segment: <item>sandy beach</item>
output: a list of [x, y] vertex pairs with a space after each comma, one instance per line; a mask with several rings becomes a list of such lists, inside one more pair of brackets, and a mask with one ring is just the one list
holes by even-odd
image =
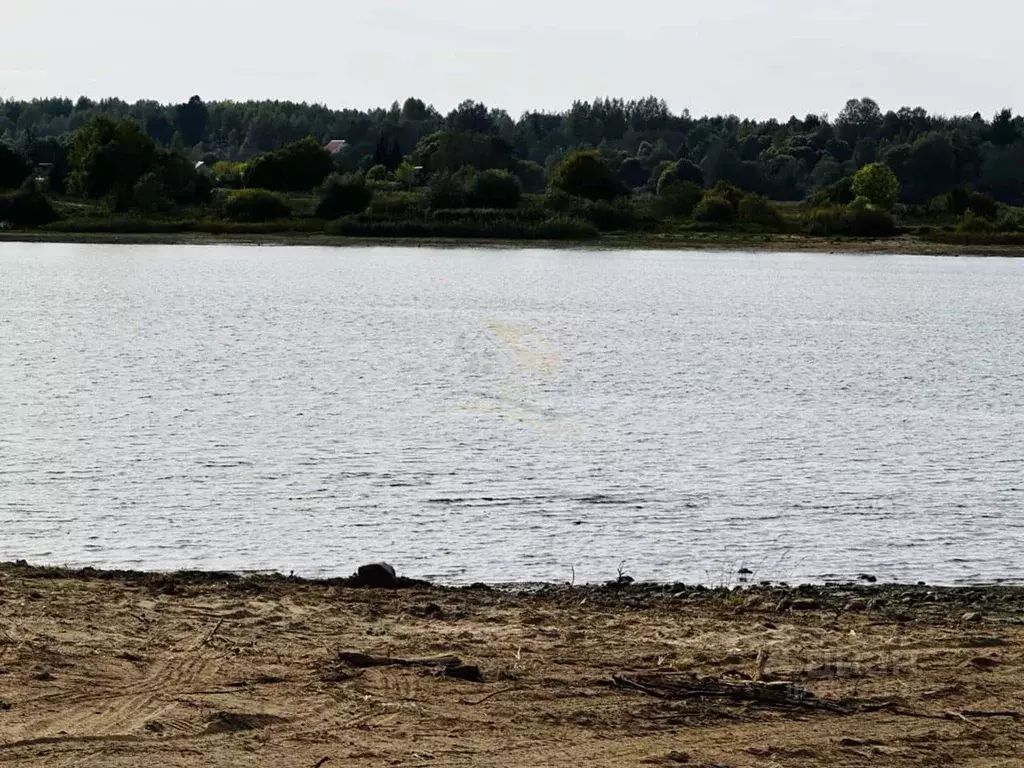
[[948, 588], [859, 585], [791, 588], [775, 585], [713, 590], [675, 585], [636, 585], [373, 589], [353, 587], [348, 581], [309, 582], [281, 577], [240, 578], [229, 574], [155, 575], [40, 569], [21, 564], [0, 567], [0, 764], [24, 766], [417, 766], [580, 766], [673, 765], [717, 766], [1017, 766], [1024, 761], [1019, 715], [1024, 708], [1024, 589], [1008, 587]]

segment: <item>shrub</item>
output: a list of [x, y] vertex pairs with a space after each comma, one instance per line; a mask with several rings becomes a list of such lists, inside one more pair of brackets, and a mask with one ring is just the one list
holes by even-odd
[[422, 193], [417, 192], [405, 191], [403, 192], [379, 192], [373, 195], [368, 208], [368, 212], [374, 215], [397, 218], [422, 217], [427, 211], [427, 201]]
[[291, 211], [287, 203], [278, 195], [266, 190], [258, 189], [249, 189], [230, 192], [226, 197], [223, 204], [223, 213], [226, 218], [233, 221], [250, 223], [271, 221], [291, 217]]
[[823, 206], [811, 210], [804, 219], [804, 227], [808, 234], [816, 236], [886, 237], [896, 234], [897, 230], [892, 216], [886, 211], [870, 205], [862, 206], [852, 204], [848, 206]]
[[445, 209], [462, 208], [466, 206], [467, 198], [465, 187], [455, 175], [447, 171], [441, 171], [432, 178], [427, 189], [427, 198], [428, 206], [432, 209]]
[[765, 197], [755, 194], [747, 194], [740, 200], [738, 215], [740, 220], [766, 229], [777, 230], [782, 229], [784, 222], [777, 209]]
[[958, 227], [958, 231], [968, 233], [990, 233], [996, 230], [995, 224], [972, 210], [968, 209], [964, 214]]
[[966, 209], [978, 216], [986, 219], [993, 220], [997, 217], [999, 206], [995, 199], [990, 195], [977, 192], [973, 192], [968, 195]]
[[740, 202], [744, 196], [744, 192], [734, 185], [725, 181], [718, 181], [710, 191], [710, 195], [725, 199], [732, 205], [734, 213], [738, 213]]
[[515, 174], [521, 182], [522, 191], [533, 192], [542, 192], [545, 188], [546, 182], [545, 171], [543, 166], [536, 162], [525, 160], [521, 160], [516, 163]]
[[736, 212], [731, 202], [724, 197], [713, 194], [706, 194], [697, 206], [694, 212], [694, 217], [696, 221], [709, 224], [729, 224], [734, 220]]
[[316, 217], [323, 219], [333, 219], [346, 215], [363, 212], [371, 201], [372, 194], [361, 177], [354, 175], [344, 176], [332, 175], [324, 184], [316, 210]]
[[522, 189], [520, 181], [510, 173], [502, 170], [493, 169], [483, 171], [477, 174], [469, 184], [468, 199], [473, 206], [484, 208], [514, 208], [518, 206], [522, 195]]
[[659, 187], [667, 174], [682, 182], [691, 183], [703, 188], [704, 180], [703, 170], [697, 165], [688, 159], [683, 158], [667, 166], [658, 180]]
[[312, 138], [305, 139], [286, 145], [275, 151], [259, 155], [248, 163], [244, 178], [245, 186], [249, 188], [282, 191], [306, 191], [314, 189], [322, 183], [333, 170], [333, 160], [331, 155]]
[[34, 189], [29, 189], [7, 196], [0, 196], [0, 221], [10, 227], [17, 228], [30, 228], [44, 226], [56, 221], [59, 217], [47, 198], [41, 193]]
[[174, 205], [162, 180], [157, 172], [149, 172], [142, 176], [134, 186], [132, 196], [133, 205], [143, 211], [149, 213], [153, 213], [170, 209]]
[[892, 208], [896, 201], [899, 191], [899, 182], [894, 172], [888, 166], [878, 163], [871, 163], [860, 168], [853, 177], [851, 189], [855, 197], [865, 197], [874, 205], [887, 210]]
[[807, 233], [813, 236], [825, 237], [842, 234], [844, 229], [844, 223], [845, 207], [837, 205], [823, 205], [812, 208], [806, 215], [804, 219], [804, 228]]
[[651, 172], [640, 158], [635, 157], [631, 157], [624, 160], [619, 168], [619, 176], [625, 183], [631, 187], [640, 187], [645, 185], [651, 178]]
[[1012, 232], [1024, 229], [1024, 210], [1007, 206], [1000, 209], [995, 226], [1001, 231], [1006, 232]]
[[595, 150], [573, 150], [554, 170], [550, 185], [571, 195], [591, 200], [610, 200], [629, 195], [629, 190], [623, 181], [613, 173], [609, 166]]
[[844, 228], [844, 234], [855, 237], [888, 237], [897, 234], [896, 228], [892, 215], [880, 208], [872, 206], [858, 207], [851, 205], [847, 210], [843, 218]]
[[850, 203], [854, 200], [854, 195], [852, 191], [852, 176], [847, 176], [842, 178], [830, 185], [813, 193], [808, 199], [811, 204], [816, 207], [828, 205], [845, 205]]
[[679, 180], [670, 168], [663, 175], [658, 185], [659, 206], [665, 215], [687, 217], [692, 214], [702, 199], [703, 193], [700, 187], [693, 183]]
[[30, 174], [32, 170], [32, 164], [28, 159], [4, 143], [0, 141], [0, 189], [17, 189]]
[[582, 212], [584, 218], [593, 224], [600, 231], [617, 231], [634, 229], [637, 224], [637, 218], [631, 202], [624, 199], [620, 199], [611, 202], [605, 201], [595, 201], [588, 204]]

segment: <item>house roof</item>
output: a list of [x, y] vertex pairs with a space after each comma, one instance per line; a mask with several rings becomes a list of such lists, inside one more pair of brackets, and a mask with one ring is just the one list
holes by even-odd
[[342, 151], [347, 145], [347, 140], [331, 140], [325, 145], [324, 149], [332, 154], [336, 154]]

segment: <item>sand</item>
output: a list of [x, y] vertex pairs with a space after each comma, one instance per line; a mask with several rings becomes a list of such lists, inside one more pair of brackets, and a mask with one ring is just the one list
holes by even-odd
[[[1021, 713], [1024, 709], [1024, 590], [1011, 588], [948, 589], [867, 585], [791, 589], [781, 586], [710, 590], [673, 586], [642, 586], [370, 590], [334, 583], [202, 574], [167, 576], [71, 572], [0, 565], [0, 766], [288, 766], [737, 766], [1024, 766]], [[395, 664], [440, 655], [457, 655], [468, 678], [478, 666], [483, 682], [451, 677], [439, 662]]]

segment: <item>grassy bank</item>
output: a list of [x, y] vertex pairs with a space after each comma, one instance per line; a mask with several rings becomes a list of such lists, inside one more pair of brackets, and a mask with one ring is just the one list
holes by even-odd
[[1004, 587], [942, 588], [882, 585], [812, 587], [758, 586], [734, 590], [667, 585], [454, 589], [415, 584], [400, 590], [359, 589], [346, 580], [308, 581], [292, 578], [191, 572], [166, 575], [61, 570], [9, 565], [0, 567], [0, 765], [64, 767], [350, 765], [524, 766], [766, 765], [819, 766], [1019, 765], [1024, 758], [1019, 732], [1024, 678], [1024, 590]]
[[585, 240], [532, 238], [410, 235], [406, 237], [342, 235], [328, 233], [323, 227], [257, 226], [205, 226], [200, 222], [189, 221], [129, 226], [122, 225], [108, 229], [98, 226], [68, 230], [57, 227], [35, 230], [0, 230], [0, 242], [17, 242], [118, 244], [251, 245], [355, 247], [383, 246], [542, 248], [576, 248], [599, 250], [699, 250], [786, 251], [830, 253], [917, 254], [923, 255], [1024, 257], [1024, 242], [1015, 237], [948, 237], [909, 235], [887, 238], [842, 238], [801, 235], [733, 232], [614, 232], [602, 234], [599, 238]]

